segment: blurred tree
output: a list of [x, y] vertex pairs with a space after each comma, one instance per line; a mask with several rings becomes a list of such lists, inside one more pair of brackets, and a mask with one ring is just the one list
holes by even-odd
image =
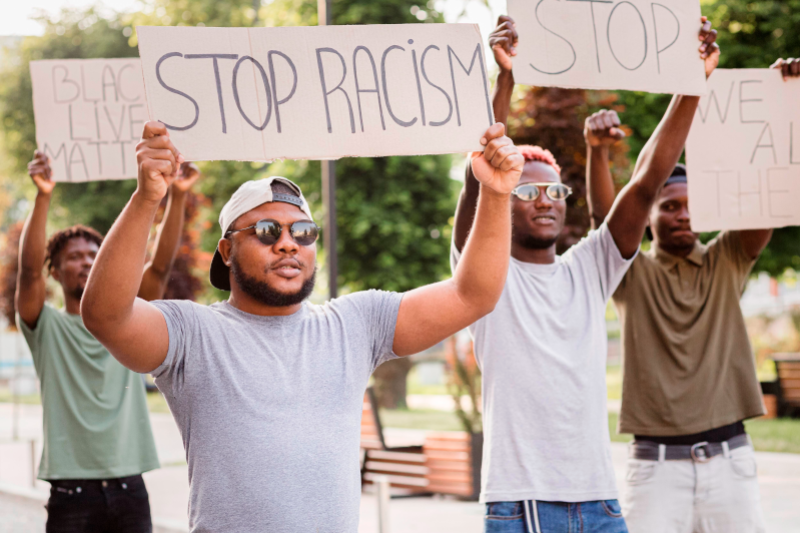
[[[718, 42], [722, 51], [720, 61], [720, 68], [767, 68], [778, 58], [797, 57], [800, 53], [800, 0], [770, 0], [755, 2], [748, 0], [701, 0], [702, 13], [708, 17], [719, 32]], [[626, 109], [621, 121], [633, 130], [630, 140], [631, 158], [635, 160], [639, 152], [655, 129], [667, 107], [671, 97], [666, 95], [619, 91], [619, 104]], [[781, 275], [787, 268], [800, 269], [800, 227], [776, 229], [773, 239], [756, 264], [754, 272], [764, 271], [773, 276]], [[704, 234], [702, 240], [709, 240], [714, 234]]]
[[23, 226], [23, 222], [19, 221], [8, 228], [0, 242], [0, 316], [6, 320], [10, 329], [15, 330], [15, 303], [14, 299], [16, 288], [16, 281], [18, 269], [18, 250]]

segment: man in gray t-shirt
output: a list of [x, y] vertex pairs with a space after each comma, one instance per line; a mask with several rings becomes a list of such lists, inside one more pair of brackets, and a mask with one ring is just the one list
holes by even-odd
[[220, 212], [221, 237], [211, 265], [211, 282], [217, 288], [232, 292], [229, 300], [208, 307], [189, 302], [145, 302], [135, 298], [150, 224], [181, 159], [162, 123], [147, 122], [138, 150], [139, 186], [100, 249], [84, 296], [82, 315], [87, 328], [126, 366], [139, 372], [153, 372], [181, 431], [189, 465], [190, 493], [190, 525], [192, 532], [356, 533], [359, 503], [359, 438], [363, 395], [371, 372], [385, 360], [418, 352], [477, 321], [495, 306], [504, 285], [510, 251], [510, 195], [522, 171], [523, 159], [498, 123], [488, 129], [481, 141], [486, 151], [472, 155], [471, 166], [480, 185], [475, 224], [452, 279], [401, 294], [371, 291], [348, 295], [318, 307], [305, 302], [314, 285], [317, 229], [299, 187], [282, 177], [244, 183]]

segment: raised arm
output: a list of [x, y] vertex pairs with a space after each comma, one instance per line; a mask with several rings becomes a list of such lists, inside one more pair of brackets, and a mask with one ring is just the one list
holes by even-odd
[[610, 169], [610, 159], [609, 154], [611, 145], [625, 137], [625, 133], [620, 128], [620, 119], [616, 112], [611, 110], [601, 110], [587, 118], [585, 122], [584, 135], [587, 147], [587, 164], [586, 173], [588, 197], [588, 209], [593, 230], [598, 228], [603, 222], [610, 211], [615, 198], [615, 190], [612, 175]]
[[479, 188], [475, 225], [470, 234], [454, 275], [452, 279], [413, 290], [405, 294], [400, 306], [396, 327], [393, 348], [397, 355], [408, 355], [420, 352], [473, 323], [493, 310], [503, 291], [510, 257], [511, 237], [511, 202], [510, 195], [520, 178], [525, 160], [508, 137], [504, 137], [504, 127], [497, 123], [488, 129], [481, 142], [486, 147], [484, 152], [473, 154], [471, 163]]
[[[630, 258], [635, 254], [641, 242], [647, 223], [649, 211], [660, 189], [666, 181], [677, 163], [685, 144], [699, 100], [696, 96], [675, 95], [661, 122], [639, 155], [631, 180], [617, 198], [608, 217], [608, 227], [623, 257]], [[705, 63], [707, 78], [719, 63], [719, 48], [716, 42], [716, 30], [711, 30], [711, 23], [703, 16], [699, 37], [702, 42], [699, 49], [701, 57]]]
[[169, 337], [165, 319], [157, 308], [137, 297], [143, 272], [147, 240], [158, 206], [177, 176], [179, 165], [184, 161], [171, 141], [165, 126], [158, 122], [149, 122], [145, 124], [141, 143], [137, 144], [138, 187], [107, 235], [97, 255], [81, 302], [81, 314], [86, 327], [123, 365], [137, 372], [150, 372], [159, 366], [167, 356]]
[[21, 238], [15, 305], [20, 318], [29, 328], [35, 328], [44, 305], [46, 293], [44, 266], [46, 251], [46, 228], [47, 216], [55, 183], [51, 180], [52, 174], [48, 159], [42, 152], [36, 151], [33, 159], [28, 165], [29, 174], [36, 185], [37, 191], [34, 207], [25, 224]]
[[[496, 29], [490, 34], [489, 42], [499, 69], [499, 73], [493, 92], [493, 111], [497, 122], [502, 123], [507, 132], [507, 122], [514, 85], [514, 81], [512, 69], [513, 64], [512, 59], [516, 54], [516, 47], [518, 38], [513, 19], [505, 15], [499, 17]], [[468, 164], [465, 173], [465, 183], [459, 198], [454, 224], [455, 244], [458, 250], [462, 251], [466, 242], [475, 217], [478, 201], [480, 186], [473, 173], [472, 166]]]
[[153, 259], [146, 265], [139, 290], [138, 297], [150, 301], [163, 298], [169, 281], [172, 268], [179, 246], [184, 223], [185, 201], [188, 193], [200, 174], [196, 165], [185, 161], [181, 166], [177, 178], [170, 188], [169, 197], [163, 220], [157, 232]]
[[[745, 230], [740, 232], [741, 241], [745, 252], [753, 259], [757, 258], [768, 244], [773, 234], [773, 229], [762, 229], [760, 230]], [[785, 82], [790, 78], [796, 78], [800, 77], [800, 59], [794, 58], [785, 59], [780, 58], [769, 68], [780, 69]]]

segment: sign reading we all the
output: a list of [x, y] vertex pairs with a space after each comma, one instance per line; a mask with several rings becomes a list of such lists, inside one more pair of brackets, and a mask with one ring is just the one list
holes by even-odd
[[800, 79], [783, 80], [779, 69], [717, 69], [709, 80], [709, 95], [701, 99], [686, 146], [686, 155], [692, 228], [696, 231], [708, 231], [728, 229], [755, 229], [800, 225], [800, 104]]

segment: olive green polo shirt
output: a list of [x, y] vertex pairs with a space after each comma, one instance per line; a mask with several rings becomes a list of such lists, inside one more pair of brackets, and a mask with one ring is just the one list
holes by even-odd
[[105, 479], [136, 475], [159, 467], [145, 396], [145, 389], [140, 375], [122, 366], [85, 327], [80, 316], [69, 314], [45, 304], [34, 329], [30, 329], [18, 316], [17, 322], [30, 348], [41, 388], [44, 429], [44, 443], [38, 477], [45, 480], [68, 479]]
[[739, 302], [755, 260], [746, 255], [738, 232], [723, 232], [706, 246], [698, 243], [687, 258], [679, 258], [660, 250], [652, 250], [638, 255], [613, 296], [620, 317], [624, 371], [619, 432], [648, 436], [672, 436], [694, 434], [760, 415], [765, 412], [753, 354]]

